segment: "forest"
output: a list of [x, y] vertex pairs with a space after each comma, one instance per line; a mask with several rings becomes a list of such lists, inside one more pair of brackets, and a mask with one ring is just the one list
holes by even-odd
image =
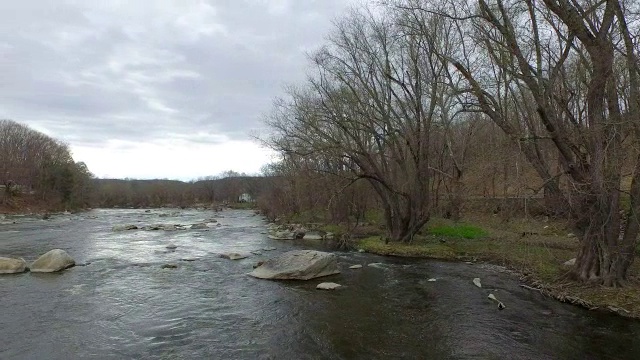
[[264, 140], [284, 158], [272, 170], [289, 180], [288, 196], [275, 195], [271, 204], [293, 212], [320, 207], [327, 209], [337, 218], [362, 217], [374, 202], [381, 210], [388, 243], [411, 243], [436, 212], [457, 219], [465, 202], [481, 195], [539, 198], [546, 216], [567, 219], [580, 244], [572, 276], [577, 280], [617, 287], [626, 281], [635, 256], [640, 225], [640, 149], [640, 83], [638, 3], [633, 1], [481, 0], [477, 2], [400, 0], [384, 1], [382, 5], [356, 9], [338, 21], [323, 47], [309, 57], [313, 69], [306, 82], [289, 85], [287, 95], [277, 100], [267, 120], [275, 135]]

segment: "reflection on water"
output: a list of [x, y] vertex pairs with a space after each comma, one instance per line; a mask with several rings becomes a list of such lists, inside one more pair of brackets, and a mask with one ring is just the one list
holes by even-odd
[[[0, 277], [0, 359], [141, 358], [297, 359], [469, 358], [530, 359], [640, 358], [640, 323], [561, 304], [520, 288], [516, 278], [476, 265], [387, 258], [357, 253], [338, 253], [342, 274], [306, 282], [275, 282], [255, 279], [245, 275], [256, 261], [280, 252], [314, 245], [270, 240], [263, 234], [265, 222], [248, 211], [227, 211], [220, 214], [201, 211], [94, 210], [86, 214], [59, 216], [47, 221], [23, 218], [16, 224], [0, 224], [0, 256], [23, 257], [30, 261], [52, 248], [66, 249], [79, 263], [87, 263], [59, 274], [25, 274]], [[112, 225], [166, 223], [193, 224], [216, 216], [221, 226], [202, 230], [112, 232]], [[267, 247], [278, 249], [235, 262], [217, 257], [221, 251], [247, 253]], [[335, 292], [316, 291], [315, 284], [326, 280], [340, 283], [345, 287]], [[508, 307], [501, 312], [486, 296], [492, 291]], [[380, 262], [381, 266], [350, 270], [348, 265]], [[474, 287], [471, 278], [482, 277], [483, 289]], [[177, 269], [161, 269], [167, 263], [179, 265]], [[174, 252], [165, 248], [170, 242], [178, 246]]]

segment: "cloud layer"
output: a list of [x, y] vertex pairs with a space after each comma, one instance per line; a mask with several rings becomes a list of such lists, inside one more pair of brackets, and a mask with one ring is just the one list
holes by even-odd
[[[98, 176], [191, 178], [234, 168], [241, 171], [256, 171], [268, 158], [268, 153], [250, 142], [249, 134], [262, 131], [261, 116], [270, 109], [272, 99], [281, 93], [283, 85], [304, 79], [307, 63], [306, 54], [319, 46], [330, 29], [332, 19], [340, 15], [350, 4], [343, 0], [261, 0], [89, 1], [28, 0], [0, 2], [0, 116], [24, 123], [70, 144], [77, 160], [85, 161]], [[157, 167], [170, 150], [191, 165], [173, 170], [169, 167]], [[201, 162], [206, 159], [225, 158], [224, 166]]]

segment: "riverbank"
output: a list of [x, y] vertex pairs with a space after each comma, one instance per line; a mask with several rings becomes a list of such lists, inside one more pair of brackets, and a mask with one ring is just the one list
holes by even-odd
[[579, 243], [575, 236], [567, 230], [566, 225], [560, 222], [531, 219], [512, 219], [507, 222], [500, 218], [489, 216], [470, 217], [459, 223], [442, 219], [434, 219], [423, 234], [416, 236], [412, 244], [385, 243], [382, 235], [370, 236], [354, 241], [357, 247], [369, 253], [391, 256], [428, 258], [451, 261], [482, 262], [503, 266], [520, 276], [524, 287], [561, 301], [578, 305], [594, 310], [613, 312], [623, 316], [640, 319], [640, 265], [637, 261], [632, 267], [629, 281], [624, 288], [609, 288], [597, 285], [577, 283], [566, 278], [571, 266], [564, 264], [576, 256]]

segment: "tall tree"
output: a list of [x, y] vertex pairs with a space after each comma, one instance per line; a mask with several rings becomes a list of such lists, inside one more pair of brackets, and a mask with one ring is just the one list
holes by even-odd
[[[432, 125], [439, 112], [437, 97], [442, 95], [445, 66], [430, 48], [442, 45], [431, 39], [404, 32], [403, 19], [376, 15], [366, 10], [356, 11], [338, 24], [327, 45], [312, 58], [317, 71], [304, 88], [291, 88], [288, 101], [279, 101], [269, 123], [276, 133], [270, 144], [285, 156], [300, 157], [318, 171], [349, 177], [352, 181], [363, 180], [368, 181], [380, 199], [390, 240], [409, 242], [429, 219], [431, 207], [430, 188], [431, 175], [429, 147]], [[429, 26], [437, 29], [440, 23], [435, 19]]]
[[[414, 16], [413, 28], [423, 30], [421, 18], [436, 16], [451, 23], [455, 29], [458, 51], [453, 54], [442, 54], [442, 58], [449, 62], [457, 75], [466, 80], [466, 86], [458, 89], [476, 101], [466, 104], [468, 111], [482, 111], [516, 142], [544, 182], [544, 189], [567, 205], [575, 221], [574, 225], [582, 244], [573, 274], [580, 280], [598, 282], [608, 286], [620, 285], [626, 278], [629, 267], [633, 260], [640, 226], [640, 153], [636, 145], [640, 142], [640, 99], [638, 51], [638, 19], [633, 18], [635, 3], [616, 0], [591, 1], [543, 0], [479, 0], [473, 4], [446, 2], [436, 4], [418, 0], [396, 2], [394, 8]], [[631, 172], [631, 191], [620, 187], [625, 169]], [[561, 166], [558, 172], [553, 157], [541, 150], [544, 144], [552, 147]], [[631, 207], [624, 209], [622, 196], [629, 196]], [[567, 179], [567, 186], [561, 186], [560, 178]], [[434, 36], [429, 32], [422, 31], [424, 37]]]

